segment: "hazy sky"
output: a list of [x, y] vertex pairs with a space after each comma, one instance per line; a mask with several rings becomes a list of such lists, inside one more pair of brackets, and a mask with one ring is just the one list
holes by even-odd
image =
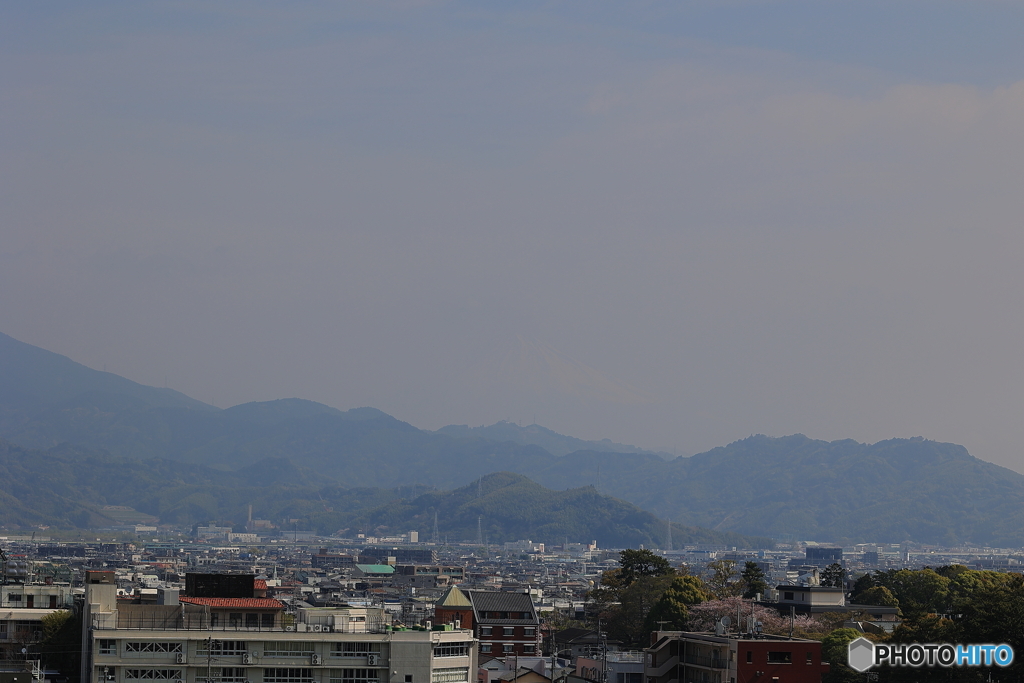
[[299, 395], [344, 409], [370, 404], [423, 428], [522, 419], [578, 436], [695, 453], [755, 433], [866, 441], [917, 435], [964, 444], [977, 456], [1024, 471], [1024, 225], [1024, 3], [1015, 0], [600, 3], [294, 2], [4, 3], [0, 15], [0, 332], [144, 383], [169, 386], [218, 406]]

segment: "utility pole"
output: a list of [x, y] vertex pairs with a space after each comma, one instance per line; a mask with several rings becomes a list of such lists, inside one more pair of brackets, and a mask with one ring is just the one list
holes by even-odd
[[206, 683], [212, 683], [211, 669], [212, 659], [212, 644], [213, 640], [211, 635], [207, 640], [207, 672]]
[[600, 621], [599, 623], [599, 634], [602, 652], [602, 664], [601, 683], [608, 683], [608, 672], [607, 649], [607, 642], [606, 635], [600, 627]]

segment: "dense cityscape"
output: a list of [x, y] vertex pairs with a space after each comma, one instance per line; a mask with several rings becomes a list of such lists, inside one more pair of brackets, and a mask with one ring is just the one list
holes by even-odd
[[[496, 545], [421, 543], [416, 532], [393, 538], [311, 538], [308, 533], [267, 528], [238, 530], [209, 523], [189, 533], [167, 528], [125, 526], [99, 530], [95, 541], [57, 541], [38, 534], [4, 537], [4, 573], [0, 617], [5, 681], [24, 676], [56, 683], [104, 680], [123, 682], [144, 679], [242, 683], [261, 678], [279, 683], [368, 683], [403, 680], [443, 683], [471, 680], [589, 683], [752, 680], [750, 672], [765, 671], [786, 681], [855, 681], [845, 662], [845, 644], [862, 635], [882, 642], [903, 636], [935, 616], [920, 600], [920, 590], [952, 590], [927, 584], [975, 576], [990, 584], [998, 574], [1020, 582], [1021, 550], [863, 544], [847, 548], [815, 543], [778, 544], [772, 551], [692, 546], [670, 549], [602, 549], [595, 542], [552, 545], [523, 540]], [[791, 657], [807, 661], [794, 678]], [[736, 654], [750, 647], [749, 663]]]

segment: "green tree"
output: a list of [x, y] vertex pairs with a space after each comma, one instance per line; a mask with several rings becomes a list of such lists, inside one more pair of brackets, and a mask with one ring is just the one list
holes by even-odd
[[875, 586], [861, 593], [859, 599], [855, 604], [892, 607], [899, 607], [899, 601], [887, 587], [883, 586]]
[[832, 563], [823, 570], [820, 576], [820, 582], [821, 586], [839, 588], [843, 588], [845, 584], [846, 570], [838, 563]]
[[72, 616], [70, 611], [64, 610], [59, 610], [44, 616], [40, 619], [42, 626], [42, 641], [51, 641], [64, 626], [68, 619]]
[[863, 593], [869, 589], [873, 588], [877, 585], [875, 580], [870, 573], [865, 573], [855, 580], [851, 597], [851, 602], [855, 604], [863, 604], [861, 597]]
[[648, 618], [652, 610], [675, 578], [669, 576], [643, 576], [621, 591], [619, 595], [619, 604], [613, 606], [605, 613], [609, 635], [632, 646], [640, 646], [645, 644], [649, 635]]
[[862, 635], [858, 630], [850, 628], [840, 628], [830, 632], [821, 640], [822, 646], [822, 660], [830, 664], [830, 672], [823, 677], [823, 683], [852, 683], [863, 680], [863, 676], [858, 674], [847, 666], [847, 660], [848, 644]]
[[950, 605], [949, 580], [930, 569], [916, 570], [900, 570], [887, 573], [886, 581], [881, 584], [888, 588], [899, 602], [900, 609], [905, 616], [913, 617], [918, 614], [947, 612]]
[[738, 575], [735, 568], [736, 562], [732, 560], [715, 560], [706, 565], [709, 573], [706, 583], [713, 594], [719, 599], [736, 596], [741, 592], [741, 586], [732, 580]]
[[684, 576], [675, 578], [669, 586], [663, 593], [648, 615], [646, 627], [647, 632], [658, 630], [685, 630], [687, 625], [689, 607], [713, 598], [701, 579], [694, 576]]
[[623, 585], [627, 587], [642, 577], [651, 577], [671, 575], [675, 573], [668, 560], [646, 549], [640, 550], [627, 549], [620, 552], [618, 575]]
[[42, 640], [30, 648], [43, 662], [46, 667], [56, 668], [71, 683], [77, 683], [79, 679], [79, 666], [81, 659], [81, 648], [82, 628], [81, 619], [74, 619], [69, 611], [62, 610], [42, 617], [43, 633]]
[[756, 562], [750, 561], [746, 561], [741, 577], [741, 582], [744, 589], [742, 597], [748, 599], [753, 599], [759, 594], [763, 595], [766, 591], [768, 586], [764, 572]]

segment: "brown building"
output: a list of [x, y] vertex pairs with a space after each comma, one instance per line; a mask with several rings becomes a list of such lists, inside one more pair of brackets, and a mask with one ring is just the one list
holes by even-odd
[[534, 656], [540, 653], [539, 618], [530, 596], [524, 593], [472, 590], [462, 590], [452, 585], [435, 605], [435, 624], [459, 624], [460, 628], [472, 629], [479, 642], [480, 654], [498, 657], [509, 655]]

